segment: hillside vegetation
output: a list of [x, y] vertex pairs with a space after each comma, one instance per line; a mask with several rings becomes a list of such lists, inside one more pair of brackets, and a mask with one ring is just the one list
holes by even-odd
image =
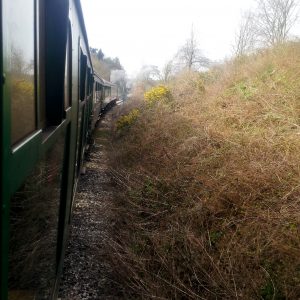
[[108, 81], [110, 81], [111, 77], [111, 72], [114, 70], [123, 70], [123, 69], [122, 65], [121, 65], [118, 57], [113, 58], [109, 57], [104, 57], [104, 55], [101, 49], [99, 50], [95, 48], [90, 48], [91, 56], [92, 61], [94, 70], [97, 74], [103, 78]]
[[217, 67], [206, 73], [188, 72], [179, 74], [167, 87], [159, 87], [150, 94], [151, 101], [145, 101], [141, 94], [121, 109], [113, 131], [111, 162], [111, 171], [120, 190], [115, 207], [117, 218], [114, 240], [110, 241], [114, 261], [121, 283], [125, 281], [132, 292], [129, 299], [300, 299], [300, 293], [300, 44], [295, 42], [246, 56]]

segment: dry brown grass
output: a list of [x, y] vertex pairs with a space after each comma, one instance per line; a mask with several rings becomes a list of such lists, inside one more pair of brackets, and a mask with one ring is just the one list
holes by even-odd
[[146, 299], [299, 299], [300, 293], [300, 121], [300, 43], [293, 43], [225, 64], [206, 74], [181, 74], [171, 84], [173, 103], [160, 103], [150, 108], [144, 107], [137, 122], [123, 134], [115, 134], [113, 141], [114, 150], [111, 159], [114, 178], [121, 188], [115, 207], [118, 218], [115, 238], [111, 242], [113, 255], [121, 281], [125, 281], [133, 293], [130, 297]]

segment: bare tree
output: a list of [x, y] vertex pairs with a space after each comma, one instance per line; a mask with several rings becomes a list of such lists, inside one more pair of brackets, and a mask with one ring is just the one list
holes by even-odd
[[240, 56], [244, 55], [254, 50], [256, 41], [256, 34], [255, 17], [254, 13], [250, 11], [244, 13], [239, 29], [236, 35], [235, 43], [234, 48], [235, 55], [239, 57]]
[[169, 60], [163, 67], [161, 71], [161, 80], [165, 82], [168, 82], [169, 81], [171, 76], [172, 76], [173, 70], [173, 61], [171, 60]]
[[193, 68], [198, 69], [202, 67], [208, 67], [209, 63], [209, 62], [208, 58], [204, 57], [201, 50], [200, 49], [197, 41], [194, 34], [193, 28], [192, 28], [190, 37], [189, 38], [184, 45], [179, 51], [177, 55], [177, 56], [182, 64], [184, 64], [184, 67], [188, 68], [190, 70]]
[[161, 74], [157, 66], [153, 65], [143, 65], [138, 75], [137, 76], [137, 80], [138, 82], [142, 82], [145, 86], [146, 87], [151, 87], [155, 85], [155, 83], [161, 79]]
[[296, 23], [298, 15], [297, 9], [298, 7], [298, 0], [257, 0], [258, 4], [256, 20], [257, 32], [258, 36], [262, 43], [268, 46], [272, 46], [272, 45], [285, 42], [288, 38], [288, 35], [292, 26]]
[[111, 70], [110, 79], [110, 81], [118, 86], [119, 94], [121, 98], [121, 99], [125, 100], [127, 97], [127, 78], [126, 71], [124, 70]]
[[137, 76], [138, 81], [147, 81], [145, 82], [153, 81], [153, 74], [157, 73], [156, 72], [157, 67], [152, 65], [143, 65], [140, 70]]

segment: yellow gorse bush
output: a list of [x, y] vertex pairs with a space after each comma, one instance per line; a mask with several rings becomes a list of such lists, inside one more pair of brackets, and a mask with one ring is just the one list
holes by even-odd
[[144, 98], [146, 102], [147, 103], [151, 105], [159, 101], [166, 100], [170, 100], [171, 94], [170, 90], [165, 86], [161, 85], [157, 86], [152, 88], [144, 94]]
[[138, 109], [133, 109], [129, 114], [121, 116], [118, 120], [117, 123], [117, 130], [120, 130], [133, 124], [138, 117], [140, 112]]
[[23, 94], [29, 95], [33, 95], [34, 91], [34, 86], [32, 82], [28, 80], [13, 80], [12, 83], [13, 88], [19, 92]]

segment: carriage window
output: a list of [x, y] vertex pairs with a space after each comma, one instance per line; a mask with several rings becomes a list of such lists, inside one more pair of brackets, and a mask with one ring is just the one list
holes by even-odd
[[64, 105], [65, 109], [71, 106], [71, 78], [72, 78], [71, 74], [72, 58], [71, 33], [70, 27], [69, 25], [67, 40], [66, 52], [65, 69], [65, 74], [64, 93]]
[[86, 91], [86, 96], [89, 96], [90, 94], [90, 69], [91, 68], [87, 67], [86, 80], [87, 81], [86, 86], [87, 84]]
[[36, 116], [35, 93], [35, 69], [34, 42], [35, 38], [34, 9], [34, 0], [4, 0], [4, 23], [6, 27], [4, 38], [4, 42], [10, 54], [8, 70], [10, 77], [9, 87], [11, 100], [11, 139], [13, 145], [36, 129]]
[[96, 100], [94, 101], [98, 102], [98, 95], [99, 91], [98, 84], [96, 81], [95, 86], [95, 96]]
[[87, 62], [87, 58], [81, 51], [80, 60], [80, 99], [82, 102], [85, 98], [85, 88], [86, 74]]
[[96, 103], [97, 99], [96, 94], [96, 84], [94, 81], [92, 85], [93, 97], [93, 103]]
[[97, 102], [101, 101], [102, 88], [100, 84], [98, 83], [96, 83], [96, 96]]
[[93, 76], [91, 72], [90, 74], [90, 97], [92, 95], [93, 91]]
[[100, 100], [104, 100], [104, 94], [105, 90], [104, 86], [101, 86], [100, 93]]

